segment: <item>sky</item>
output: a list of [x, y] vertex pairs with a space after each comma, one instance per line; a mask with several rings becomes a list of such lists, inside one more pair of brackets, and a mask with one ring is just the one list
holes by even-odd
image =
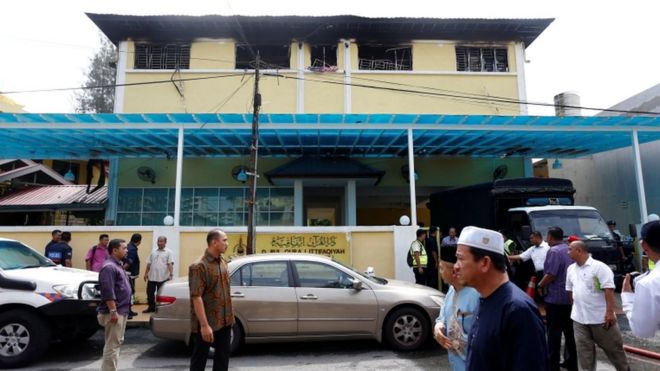
[[[582, 106], [607, 108], [660, 82], [660, 23], [658, 19], [660, 3], [652, 0], [600, 1], [587, 0], [523, 1], [514, 0], [484, 1], [407, 0], [403, 1], [379, 0], [353, 0], [315, 1], [289, 0], [215, 0], [159, 1], [145, 0], [70, 0], [50, 1], [23, 0], [4, 3], [0, 16], [0, 92], [81, 86], [90, 58], [98, 47], [100, 33], [84, 12], [147, 15], [167, 14], [196, 15], [210, 14], [231, 15], [341, 15], [348, 14], [371, 17], [494, 18], [555, 18], [554, 22], [526, 49], [525, 75], [528, 101], [551, 103], [557, 93], [571, 91], [580, 94]], [[73, 92], [68, 92], [14, 94], [8, 95], [29, 112], [73, 112]], [[536, 115], [553, 115], [553, 108], [529, 107], [529, 113]], [[583, 111], [583, 115], [593, 115], [596, 111]]]

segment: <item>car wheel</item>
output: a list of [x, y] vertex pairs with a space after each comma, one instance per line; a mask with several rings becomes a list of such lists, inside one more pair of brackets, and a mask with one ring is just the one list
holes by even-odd
[[242, 345], [244, 340], [244, 332], [240, 323], [237, 320], [233, 326], [232, 325], [230, 344], [230, 354], [236, 354]]
[[430, 335], [430, 326], [426, 317], [423, 312], [415, 308], [409, 307], [405, 307], [396, 310], [389, 315], [384, 327], [385, 338], [389, 344], [397, 350], [406, 351], [416, 350], [422, 346], [428, 339]]
[[48, 347], [51, 339], [51, 330], [47, 323], [40, 317], [35, 314], [25, 310], [11, 310], [0, 314], [0, 368], [21, 367], [32, 361], [38, 359], [44, 354]]

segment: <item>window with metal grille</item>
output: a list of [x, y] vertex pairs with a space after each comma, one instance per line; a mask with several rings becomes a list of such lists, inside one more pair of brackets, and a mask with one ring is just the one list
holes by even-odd
[[257, 51], [261, 61], [260, 66], [261, 68], [270, 69], [286, 69], [290, 68], [290, 45], [285, 44], [277, 45], [240, 45], [236, 45], [236, 56], [235, 69], [255, 69], [255, 62]]
[[456, 52], [457, 71], [482, 72], [509, 72], [507, 49], [505, 48], [489, 47], [476, 47], [456, 46], [455, 50]]
[[186, 43], [154, 44], [155, 43], [139, 43], [135, 45], [135, 50], [134, 69], [190, 69], [190, 44]]
[[409, 46], [393, 45], [374, 46], [370, 45], [360, 45], [358, 49], [359, 69], [362, 70], [412, 70], [412, 48]]

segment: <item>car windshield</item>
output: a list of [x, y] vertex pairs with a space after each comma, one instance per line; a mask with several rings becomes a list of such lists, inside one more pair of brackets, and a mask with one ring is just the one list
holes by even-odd
[[538, 211], [530, 212], [531, 225], [534, 230], [541, 232], [543, 236], [546, 236], [548, 229], [553, 226], [559, 226], [563, 231], [565, 236], [574, 235], [584, 239], [597, 239], [599, 238], [612, 239], [612, 236], [606, 224], [598, 212], [594, 210], [544, 210]]
[[346, 268], [367, 279], [372, 282], [384, 285], [388, 283], [386, 279], [379, 277], [374, 276], [370, 276], [362, 272], [357, 271], [357, 270], [342, 263], [334, 259], [333, 260], [334, 262]]
[[53, 262], [48, 259], [29, 247], [17, 241], [0, 241], [0, 268], [6, 270], [55, 266]]

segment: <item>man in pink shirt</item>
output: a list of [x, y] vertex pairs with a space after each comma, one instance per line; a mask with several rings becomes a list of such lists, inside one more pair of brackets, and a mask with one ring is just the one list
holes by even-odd
[[109, 242], [109, 236], [106, 234], [101, 234], [99, 237], [99, 243], [96, 245], [90, 248], [85, 257], [86, 269], [89, 270], [99, 272], [107, 256], [109, 255], [107, 247]]

